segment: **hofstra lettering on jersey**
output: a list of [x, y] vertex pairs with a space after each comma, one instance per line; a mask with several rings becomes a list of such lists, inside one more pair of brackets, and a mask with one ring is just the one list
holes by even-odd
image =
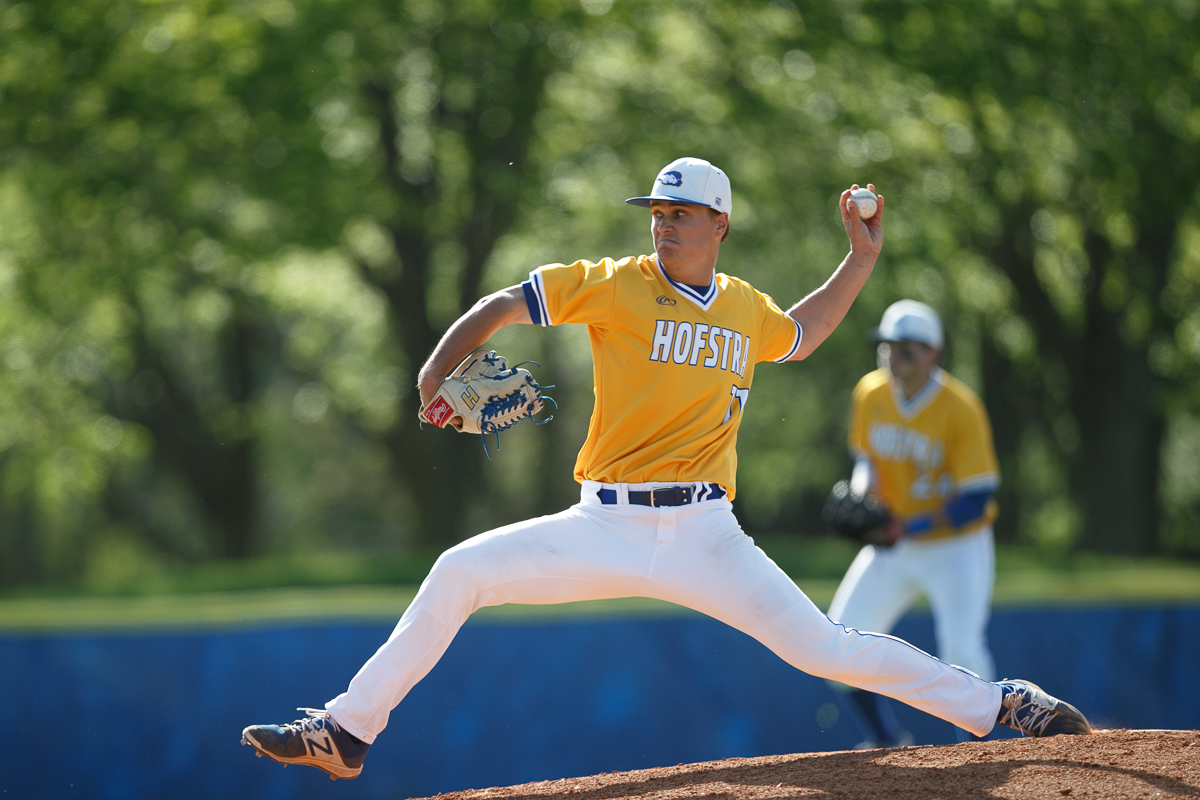
[[721, 484], [733, 499], [736, 470], [736, 435], [750, 398], [755, 362], [787, 360], [799, 346], [803, 331], [771, 299], [735, 277], [715, 272], [706, 287], [674, 283], [653, 255], [538, 267], [523, 285], [531, 321], [539, 325], [585, 324], [593, 357], [594, 408], [587, 438], [576, 461], [576, 479], [606, 482], [703, 481]]
[[731, 371], [740, 377], [744, 376], [750, 351], [750, 337], [724, 327], [692, 322], [659, 319], [655, 321], [649, 360], [661, 362]]
[[926, 433], [895, 423], [871, 423], [868, 428], [868, 440], [871, 452], [881, 459], [896, 461], [912, 460], [921, 470], [938, 470], [944, 463], [944, 444], [940, 441], [933, 440]]
[[[972, 491], [997, 489], [999, 476], [988, 419], [981, 403], [970, 389], [940, 369], [935, 367], [926, 386], [912, 398], [907, 397], [884, 368], [865, 375], [854, 389], [849, 441], [852, 452], [870, 457], [880, 485], [886, 487], [890, 510], [902, 518], [938, 512], [947, 498]], [[922, 533], [926, 539], [966, 533], [940, 521], [932, 532]], [[993, 521], [997, 512], [993, 501], [973, 530]]]

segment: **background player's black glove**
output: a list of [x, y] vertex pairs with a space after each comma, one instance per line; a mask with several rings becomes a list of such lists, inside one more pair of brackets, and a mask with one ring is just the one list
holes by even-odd
[[834, 485], [826, 501], [822, 514], [823, 519], [830, 524], [837, 534], [867, 544], [889, 547], [900, 538], [901, 530], [900, 525], [888, 512], [876, 494], [862, 496], [851, 493], [849, 481], [841, 480]]

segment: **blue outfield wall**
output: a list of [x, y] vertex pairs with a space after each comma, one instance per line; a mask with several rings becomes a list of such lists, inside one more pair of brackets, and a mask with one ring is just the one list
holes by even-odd
[[[282, 768], [239, 745], [240, 731], [246, 724], [291, 721], [298, 705], [318, 706], [337, 693], [391, 631], [388, 624], [328, 623], [195, 632], [0, 636], [0, 725], [7, 735], [0, 753], [0, 798], [94, 798], [200, 800], [232, 797], [393, 799], [466, 789], [742, 756], [849, 749], [858, 741], [855, 729], [823, 682], [792, 669], [751, 638], [705, 617], [688, 614], [655, 618], [470, 621], [434, 670], [392, 715], [391, 724], [371, 750], [362, 778], [334, 783], [312, 768]], [[1025, 677], [1079, 705], [1098, 727], [1198, 729], [1200, 720], [1200, 606], [1185, 606], [996, 611], [989, 632], [1000, 674]], [[922, 745], [956, 741], [952, 726], [897, 704], [898, 716]], [[931, 619], [918, 613], [905, 619], [895, 633], [926, 649], [933, 649]]]

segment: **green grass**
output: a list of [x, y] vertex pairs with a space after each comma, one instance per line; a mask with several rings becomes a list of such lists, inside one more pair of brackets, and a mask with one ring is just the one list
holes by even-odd
[[[331, 619], [394, 622], [405, 609], [437, 555], [431, 552], [401, 557], [346, 553], [204, 565], [96, 586], [44, 587], [0, 598], [0, 633], [109, 630], [142, 631], [170, 629], [248, 627], [292, 622], [301, 623]], [[997, 551], [996, 606], [1200, 603], [1200, 563], [1078, 555], [1048, 563], [1032, 550], [1002, 546]], [[839, 580], [857, 550], [852, 544], [837, 539], [761, 536], [756, 541], [822, 609], [827, 607]], [[658, 601], [629, 599], [550, 606], [507, 606], [482, 610], [477, 617], [494, 622], [578, 616], [660, 615], [693, 613]]]

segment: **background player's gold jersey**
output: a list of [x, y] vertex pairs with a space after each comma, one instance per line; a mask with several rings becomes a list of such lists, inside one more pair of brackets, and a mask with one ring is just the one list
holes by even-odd
[[576, 462], [575, 479], [617, 483], [708, 481], [722, 484], [732, 499], [735, 487], [737, 429], [748, 398], [755, 362], [788, 359], [798, 348], [803, 331], [767, 296], [739, 279], [716, 272], [708, 287], [691, 287], [670, 281], [653, 255], [539, 267], [524, 285], [534, 322], [544, 325], [579, 323], [588, 327], [593, 359], [595, 403], [587, 437]]
[[[852, 453], [869, 456], [875, 470], [878, 491], [891, 512], [902, 518], [942, 510], [947, 500], [962, 493], [999, 487], [999, 474], [989, 419], [979, 398], [965, 385], [939, 368], [935, 368], [927, 385], [909, 401], [886, 369], [876, 370], [860, 380], [853, 393], [849, 442]], [[998, 513], [994, 497], [988, 504], [984, 516], [958, 532], [943, 523], [924, 538], [971, 532], [992, 523]]]

